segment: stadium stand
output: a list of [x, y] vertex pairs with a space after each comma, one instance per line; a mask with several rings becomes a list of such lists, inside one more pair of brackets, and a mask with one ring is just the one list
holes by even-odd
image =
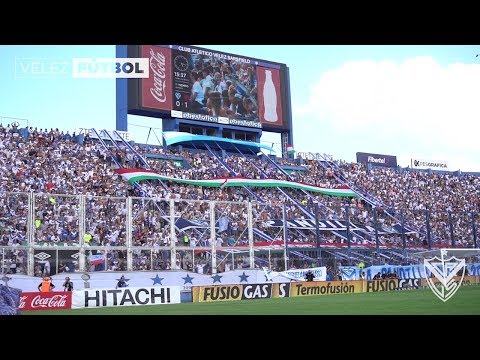
[[[267, 263], [275, 269], [306, 266], [318, 262], [332, 268], [362, 261], [369, 264], [393, 263], [404, 264], [410, 261], [409, 253], [414, 250], [440, 247], [477, 248], [480, 205], [480, 176], [471, 174], [426, 171], [398, 168], [394, 169], [363, 167], [358, 164], [328, 159], [274, 159], [258, 152], [253, 142], [252, 147], [194, 139], [164, 147], [128, 142], [105, 131], [77, 134], [54, 129], [22, 128], [0, 125], [0, 256], [2, 273], [42, 276], [48, 270], [50, 274], [77, 271], [130, 271], [183, 269], [211, 274], [213, 266], [220, 272], [235, 268], [259, 267]], [[296, 188], [241, 186], [223, 188], [191, 185], [180, 181], [148, 180], [130, 183], [117, 173], [116, 169], [146, 169], [177, 180], [205, 180], [230, 177], [258, 180], [271, 179], [302, 183], [328, 189], [349, 188], [355, 192], [355, 197], [331, 196]]]

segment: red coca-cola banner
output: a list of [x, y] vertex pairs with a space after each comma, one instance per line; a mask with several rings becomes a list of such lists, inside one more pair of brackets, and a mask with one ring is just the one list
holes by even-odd
[[172, 80], [171, 57], [171, 49], [159, 46], [145, 45], [141, 47], [141, 58], [149, 58], [150, 74], [149, 78], [141, 79], [141, 103], [143, 107], [146, 107], [161, 110], [171, 111], [172, 107]]
[[20, 299], [19, 311], [32, 310], [44, 310], [67, 309], [71, 309], [72, 299], [72, 292], [50, 292], [46, 293], [38, 292], [23, 292]]
[[258, 113], [261, 123], [267, 126], [271, 125], [278, 126], [283, 126], [282, 101], [280, 83], [280, 71], [276, 69], [257, 66], [258, 97]]

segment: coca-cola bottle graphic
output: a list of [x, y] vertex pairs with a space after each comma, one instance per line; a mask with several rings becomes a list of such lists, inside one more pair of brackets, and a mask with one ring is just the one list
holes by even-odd
[[264, 119], [269, 122], [275, 122], [278, 120], [277, 109], [277, 95], [276, 91], [275, 86], [272, 79], [272, 72], [269, 70], [265, 70], [265, 81], [263, 89], [264, 113]]

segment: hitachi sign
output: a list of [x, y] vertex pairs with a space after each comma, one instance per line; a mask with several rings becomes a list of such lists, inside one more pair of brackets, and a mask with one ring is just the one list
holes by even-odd
[[386, 163], [386, 159], [384, 158], [375, 158], [372, 156], [368, 156], [367, 162], [368, 161], [370, 163], [380, 163], [384, 164]]

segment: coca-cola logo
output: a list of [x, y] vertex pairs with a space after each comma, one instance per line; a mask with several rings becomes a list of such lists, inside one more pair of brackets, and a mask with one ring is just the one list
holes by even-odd
[[150, 49], [150, 61], [149, 59], [150, 68], [154, 76], [153, 79], [153, 87], [149, 89], [153, 97], [158, 101], [162, 103], [166, 102], [166, 91], [165, 93], [166, 83], [165, 79], [166, 77], [166, 62], [165, 55], [160, 52], [156, 52], [152, 49]]
[[22, 292], [19, 303], [19, 308], [21, 311], [36, 310], [64, 309], [71, 309], [72, 292], [48, 292], [44, 293], [38, 292]]
[[56, 307], [60, 308], [65, 306], [66, 304], [67, 295], [55, 295], [53, 296], [48, 298], [37, 295], [32, 299], [31, 304], [31, 308], [56, 308]]
[[27, 296], [21, 296], [20, 299], [19, 305], [19, 309], [23, 309], [25, 306], [25, 301], [27, 298]]

